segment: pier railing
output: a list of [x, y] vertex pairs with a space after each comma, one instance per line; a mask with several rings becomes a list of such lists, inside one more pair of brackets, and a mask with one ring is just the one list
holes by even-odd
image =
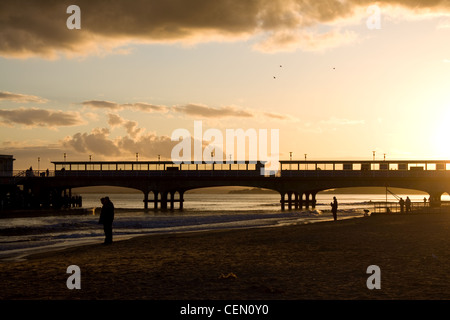
[[374, 202], [374, 207], [373, 212], [376, 213], [407, 213], [411, 212], [412, 213], [416, 213], [420, 212], [427, 213], [441, 211], [443, 210], [448, 211], [450, 210], [450, 201], [441, 201], [439, 206], [431, 206], [429, 202], [411, 202], [410, 210], [405, 204], [402, 209], [402, 207], [399, 202], [391, 202]]

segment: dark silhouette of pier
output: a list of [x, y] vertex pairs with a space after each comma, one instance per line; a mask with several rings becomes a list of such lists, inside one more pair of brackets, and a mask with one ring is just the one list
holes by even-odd
[[[193, 164], [177, 164], [167, 161], [91, 161], [53, 162], [54, 170], [41, 173], [29, 172], [2, 177], [2, 182], [21, 190], [27, 198], [26, 205], [33, 208], [44, 207], [61, 207], [64, 197], [71, 197], [72, 189], [80, 187], [97, 186], [118, 186], [140, 190], [143, 194], [143, 208], [148, 209], [150, 204], [154, 209], [183, 209], [184, 193], [189, 190], [201, 188], [225, 186], [241, 186], [263, 188], [277, 191], [280, 195], [280, 204], [282, 209], [288, 209], [315, 206], [317, 193], [324, 190], [351, 187], [393, 187], [419, 190], [428, 193], [431, 206], [439, 206], [441, 195], [446, 192], [450, 193], [450, 160], [426, 160], [372, 161], [340, 160], [320, 161], [293, 160], [289, 161], [280, 161], [279, 171], [274, 175], [261, 173], [265, 163], [248, 161], [230, 164], [205, 163]], [[8, 201], [3, 191], [3, 201]]]

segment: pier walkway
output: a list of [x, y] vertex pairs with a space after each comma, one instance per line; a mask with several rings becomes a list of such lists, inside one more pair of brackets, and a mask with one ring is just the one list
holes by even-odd
[[[19, 188], [30, 198], [29, 203], [33, 206], [57, 206], [60, 198], [71, 194], [73, 188], [92, 186], [117, 186], [131, 188], [142, 191], [144, 195], [144, 208], [148, 209], [149, 203], [153, 203], [153, 208], [174, 209], [176, 202], [181, 210], [184, 202], [183, 194], [188, 190], [202, 188], [224, 186], [241, 186], [271, 189], [280, 193], [280, 204], [282, 209], [314, 206], [317, 193], [324, 190], [351, 187], [365, 187], [369, 186], [405, 188], [423, 191], [429, 194], [430, 206], [439, 206], [441, 195], [446, 192], [450, 194], [450, 160], [409, 160], [371, 161], [343, 160], [315, 161], [292, 160], [279, 162], [279, 169], [276, 173], [264, 171], [264, 162], [254, 161], [246, 161], [230, 163], [184, 163], [178, 164], [167, 161], [55, 161], [53, 170], [35, 172], [29, 171], [0, 174], [0, 184]], [[6, 187], [2, 187], [3, 202], [12, 192]]]

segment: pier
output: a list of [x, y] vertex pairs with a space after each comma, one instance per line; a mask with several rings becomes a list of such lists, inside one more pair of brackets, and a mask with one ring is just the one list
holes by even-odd
[[279, 170], [275, 175], [264, 171], [264, 162], [254, 161], [244, 161], [232, 163], [175, 163], [168, 161], [54, 161], [54, 170], [39, 172], [24, 171], [20, 172], [8, 172], [1, 177], [1, 194], [3, 207], [12, 201], [12, 197], [17, 196], [16, 190], [21, 190], [28, 207], [59, 207], [64, 196], [71, 196], [73, 188], [93, 186], [116, 186], [137, 189], [143, 193], [143, 208], [147, 210], [151, 204], [154, 209], [183, 209], [184, 193], [193, 189], [224, 186], [237, 186], [254, 187], [275, 190], [280, 194], [280, 206], [282, 210], [315, 206], [317, 193], [325, 190], [352, 187], [393, 187], [419, 190], [428, 193], [431, 207], [440, 206], [441, 195], [445, 192], [450, 193], [450, 160], [399, 160], [381, 161], [331, 160], [327, 161], [301, 160], [279, 161]]

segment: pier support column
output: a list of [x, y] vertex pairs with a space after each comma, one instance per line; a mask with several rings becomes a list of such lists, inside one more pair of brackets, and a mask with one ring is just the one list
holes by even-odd
[[443, 192], [436, 192], [434, 193], [430, 193], [430, 207], [440, 207], [441, 205], [441, 196]]
[[294, 192], [295, 198], [294, 207], [295, 209], [299, 209], [299, 194], [298, 192]]
[[167, 199], [168, 193], [167, 191], [163, 191], [162, 193], [161, 191], [161, 201], [160, 199], [161, 204], [161, 208], [162, 210], [166, 210], [167, 208], [167, 201], [168, 203]]
[[170, 210], [174, 210], [174, 206], [175, 198], [174, 200], [175, 195], [175, 191], [171, 191], [169, 192], [170, 194]]
[[308, 193], [304, 193], [305, 197], [305, 201], [304, 202], [305, 208], [309, 208], [309, 204], [310, 202], [309, 198], [310, 194]]
[[280, 198], [281, 210], [284, 211], [285, 209], [285, 193], [280, 193], [281, 199]]
[[144, 191], [144, 209], [147, 210], [148, 208], [148, 200], [149, 202], [148, 197], [148, 193], [149, 193], [148, 191]]
[[292, 192], [288, 192], [288, 210], [292, 210]]
[[154, 209], [157, 210], [158, 208], [158, 202], [159, 192], [157, 191], [153, 191], [154, 195]]
[[316, 205], [316, 193], [311, 193], [311, 204], [313, 209], [315, 209]]
[[184, 191], [179, 191], [179, 199], [180, 203], [179, 206], [179, 210], [183, 210], [184, 195]]
[[303, 198], [303, 192], [300, 192], [298, 193], [299, 197], [299, 208], [302, 209], [304, 203]]

